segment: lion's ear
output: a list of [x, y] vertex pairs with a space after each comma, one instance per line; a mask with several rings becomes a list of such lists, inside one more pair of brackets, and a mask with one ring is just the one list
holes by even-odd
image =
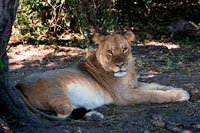
[[98, 33], [96, 33], [93, 37], [93, 41], [97, 44], [102, 44], [105, 40], [106, 37], [102, 35], [101, 35]]
[[130, 42], [135, 40], [135, 34], [131, 31], [129, 31], [125, 33], [124, 37]]

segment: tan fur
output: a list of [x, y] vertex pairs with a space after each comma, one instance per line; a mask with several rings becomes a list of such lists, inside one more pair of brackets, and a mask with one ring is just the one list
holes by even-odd
[[87, 61], [81, 64], [75, 68], [69, 68], [42, 73], [38, 74], [34, 74], [26, 78], [17, 84], [16, 86], [27, 100], [30, 103], [35, 106], [45, 109], [55, 111], [58, 115], [65, 116], [69, 115], [73, 108], [74, 107], [84, 107], [88, 109], [93, 109], [104, 105], [113, 103], [117, 105], [137, 104], [144, 103], [162, 103], [171, 102], [184, 101], [189, 99], [189, 94], [184, 90], [179, 88], [175, 88], [161, 85], [153, 83], [152, 84], [142, 83], [137, 81], [137, 76], [134, 65], [135, 62], [131, 52], [131, 41], [135, 40], [135, 35], [131, 32], [127, 32], [124, 36], [119, 34], [104, 36], [97, 34], [92, 38], [94, 42], [99, 44], [97, 51], [92, 55], [91, 55]]

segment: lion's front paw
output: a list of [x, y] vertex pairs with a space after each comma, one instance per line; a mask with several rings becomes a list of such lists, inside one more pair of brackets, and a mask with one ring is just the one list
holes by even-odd
[[175, 97], [176, 101], [188, 101], [190, 98], [190, 94], [186, 91], [182, 89], [179, 89], [175, 90], [174, 94], [175, 92]]
[[102, 121], [104, 119], [104, 115], [98, 112], [94, 111], [92, 111], [88, 112], [85, 116], [85, 120], [88, 121]]

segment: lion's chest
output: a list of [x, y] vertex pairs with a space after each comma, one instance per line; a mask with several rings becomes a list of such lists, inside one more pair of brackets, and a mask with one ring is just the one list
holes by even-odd
[[76, 82], [78, 83], [73, 83], [68, 85], [68, 91], [72, 105], [76, 107], [84, 107], [88, 109], [94, 109], [102, 106], [108, 104], [112, 103], [112, 101], [111, 97], [104, 92], [104, 91], [99, 88], [98, 87], [100, 86], [96, 86], [92, 84], [86, 82], [84, 83]]

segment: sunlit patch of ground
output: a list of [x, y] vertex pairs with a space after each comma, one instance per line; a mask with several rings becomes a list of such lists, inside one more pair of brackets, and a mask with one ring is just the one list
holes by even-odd
[[36, 46], [28, 45], [19, 45], [14, 47], [14, 46], [10, 49], [8, 53], [9, 61], [10, 75], [11, 79], [16, 80], [15, 82], [17, 81], [26, 75], [37, 72], [39, 72], [56, 69], [57, 68], [63, 68], [77, 64], [82, 60], [84, 60], [91, 53], [86, 50], [78, 48], [69, 47], [57, 46], [58, 47], [43, 45]]
[[138, 44], [138, 46], [163, 46], [168, 48], [169, 49], [175, 49], [180, 48], [180, 46], [172, 43], [171, 42], [169, 43], [165, 43], [157, 41], [152, 41], [148, 42], [144, 42], [143, 44]]

